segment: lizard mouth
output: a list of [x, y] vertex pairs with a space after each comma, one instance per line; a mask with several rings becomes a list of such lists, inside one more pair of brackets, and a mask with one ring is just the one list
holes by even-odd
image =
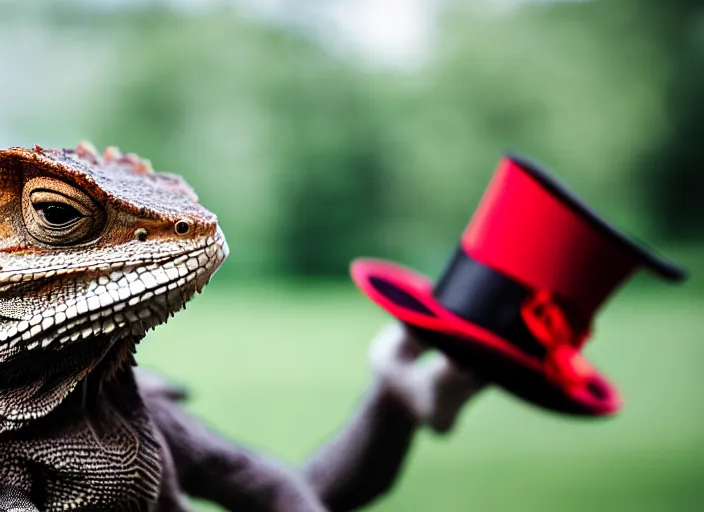
[[0, 358], [2, 369], [0, 376], [0, 432], [18, 428], [27, 421], [45, 416], [67, 397], [79, 382], [94, 369], [119, 340], [128, 339], [131, 348], [151, 329], [162, 323], [179, 310], [197, 293], [201, 292], [228, 254], [228, 247], [220, 231], [213, 237], [209, 237], [193, 248], [141, 265], [125, 265], [110, 272], [92, 276], [78, 298], [57, 305], [33, 325], [17, 325], [10, 329], [0, 347]]
[[200, 293], [227, 256], [229, 248], [219, 230], [216, 236], [205, 239], [196, 248], [163, 257], [146, 264], [125, 265], [105, 273], [95, 275], [79, 295], [43, 312], [42, 318], [35, 318], [33, 322], [20, 321], [0, 335], [0, 359], [7, 359], [17, 353], [39, 349], [60, 350], [69, 344], [98, 337], [109, 337], [115, 339], [128, 335], [140, 338], [149, 330], [164, 322], [183, 307], [196, 293]]

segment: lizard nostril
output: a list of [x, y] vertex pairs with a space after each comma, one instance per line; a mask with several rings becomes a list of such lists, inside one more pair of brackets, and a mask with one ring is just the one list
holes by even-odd
[[135, 230], [134, 234], [134, 238], [138, 240], [143, 242], [147, 240], [148, 232], [143, 228], [139, 228]]
[[188, 233], [189, 232], [191, 227], [191, 223], [189, 221], [185, 220], [180, 220], [175, 223], [175, 232], [180, 235], [184, 235]]

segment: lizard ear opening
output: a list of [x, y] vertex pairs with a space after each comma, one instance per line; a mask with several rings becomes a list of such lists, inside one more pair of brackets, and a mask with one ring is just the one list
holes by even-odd
[[49, 245], [62, 247], [84, 243], [96, 238], [102, 231], [106, 223], [106, 215], [104, 209], [85, 193], [65, 182], [51, 178], [40, 177], [29, 180], [25, 183], [22, 194], [22, 209], [25, 226], [30, 236], [40, 242]]

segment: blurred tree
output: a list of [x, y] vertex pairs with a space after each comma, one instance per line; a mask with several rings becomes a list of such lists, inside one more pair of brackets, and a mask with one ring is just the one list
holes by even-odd
[[118, 142], [126, 148], [151, 156], [157, 167], [183, 173], [218, 214], [228, 240], [235, 240], [232, 252], [240, 271], [316, 275], [345, 275], [350, 260], [359, 250], [378, 248], [373, 226], [384, 219], [381, 204], [386, 188], [382, 149], [378, 146], [383, 137], [372, 116], [362, 82], [348, 63], [338, 62], [304, 37], [277, 28], [248, 22], [228, 11], [186, 17], [163, 11], [139, 12], [139, 21], [121, 24], [120, 54], [110, 101], [96, 124], [97, 141], [106, 144]]
[[704, 138], [704, 34], [704, 3], [697, 0], [677, 0], [666, 3], [653, 0], [637, 1], [631, 0], [632, 10], [643, 25], [649, 27], [649, 34], [655, 44], [667, 54], [669, 75], [663, 96], [666, 130], [639, 164], [644, 170], [648, 181], [643, 191], [648, 203], [657, 213], [655, 217], [659, 234], [670, 241], [701, 241], [704, 236], [704, 202], [701, 197], [704, 186], [704, 174], [700, 147]]
[[406, 249], [415, 246], [412, 262], [428, 269], [438, 269], [471, 214], [501, 155], [508, 150], [522, 153], [553, 169], [557, 176], [620, 228], [646, 236], [651, 232], [656, 216], [651, 209], [641, 209], [637, 203], [643, 179], [632, 164], [663, 136], [662, 115], [659, 100], [666, 78], [667, 53], [647, 39], [647, 25], [630, 23], [624, 31], [628, 13], [607, 2], [592, 2], [528, 5], [506, 12], [475, 3], [450, 2], [440, 22], [435, 58], [429, 67], [416, 76], [390, 77], [385, 104], [389, 131], [398, 148], [392, 161], [401, 187], [394, 192], [407, 200], [400, 217], [416, 236], [406, 238]]
[[[558, 177], [618, 226], [647, 238], [657, 232], [702, 240], [703, 207], [697, 196], [702, 178], [695, 162], [702, 88], [702, 18], [698, 2], [604, 1], [529, 4], [509, 11], [498, 10], [495, 3], [447, 1], [437, 28], [438, 38], [430, 64], [422, 69], [370, 71], [354, 59], [333, 57], [300, 23], [276, 25], [245, 18], [233, 8], [176, 11], [144, 5], [103, 10], [43, 0], [40, 8], [14, 4], [15, 15], [0, 17], [0, 44], [13, 52], [0, 52], [0, 62], [13, 73], [0, 76], [0, 135], [11, 127], [14, 142], [74, 144], [78, 138], [91, 138], [98, 146], [113, 145], [151, 157], [156, 168], [181, 173], [195, 186], [206, 206], [217, 212], [233, 251], [224, 276], [267, 273], [346, 276], [348, 261], [359, 254], [393, 258], [428, 272], [439, 270], [463, 229], [503, 152], [513, 149], [553, 168]], [[37, 80], [37, 60], [43, 61], [44, 80]]]
[[[330, 85], [324, 92], [318, 88], [290, 91], [278, 111], [290, 121], [279, 126], [295, 123], [280, 133], [288, 150], [280, 152], [282, 168], [288, 167], [290, 171], [276, 186], [281, 201], [280, 238], [277, 249], [288, 256], [283, 265], [285, 271], [297, 275], [311, 275], [340, 276], [346, 274], [351, 259], [362, 253], [383, 253], [384, 239], [377, 236], [377, 226], [385, 220], [384, 206], [390, 187], [383, 146], [383, 133], [370, 118], [369, 111], [357, 88], [349, 86], [354, 77], [347, 76], [341, 80], [320, 79]], [[304, 131], [300, 129], [302, 119], [307, 127]]]

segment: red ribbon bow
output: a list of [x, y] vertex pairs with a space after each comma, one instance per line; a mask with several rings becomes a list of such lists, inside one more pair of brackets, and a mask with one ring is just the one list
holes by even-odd
[[580, 349], [589, 337], [589, 331], [576, 333], [568, 321], [563, 310], [548, 291], [538, 291], [527, 299], [522, 306], [521, 311], [522, 318], [530, 331], [547, 349], [547, 354], [543, 364], [548, 378], [564, 386], [569, 388], [581, 385], [591, 373], [591, 367], [580, 354]]

